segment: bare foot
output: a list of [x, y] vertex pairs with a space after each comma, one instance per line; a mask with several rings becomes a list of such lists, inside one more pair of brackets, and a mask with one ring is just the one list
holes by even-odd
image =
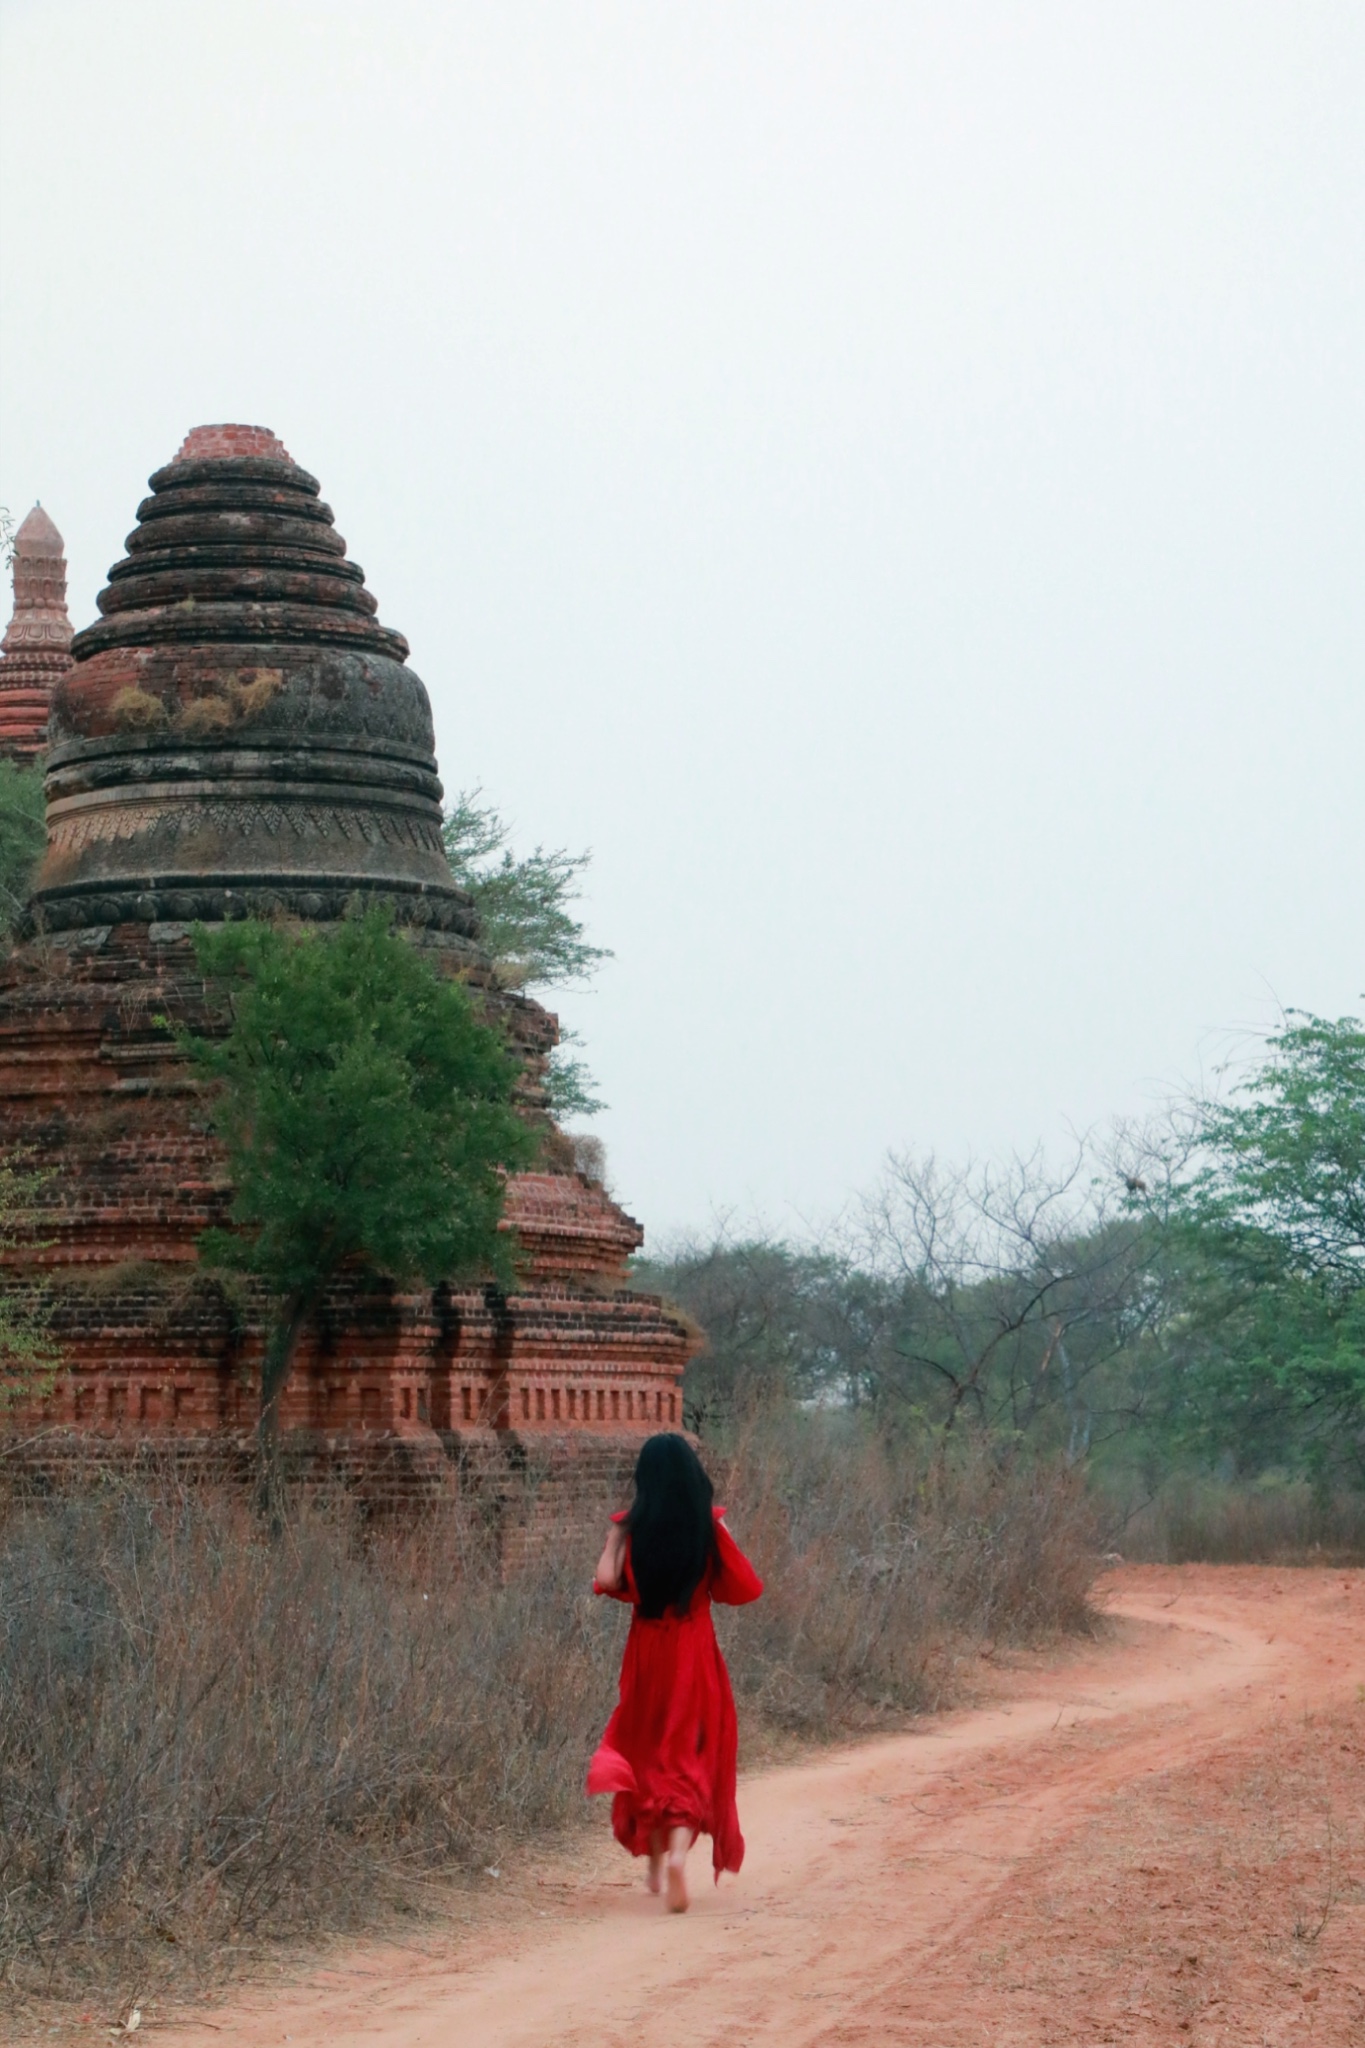
[[686, 1850], [680, 1855], [671, 1852], [667, 1859], [667, 1904], [669, 1912], [682, 1913], [688, 1909], [689, 1901], [685, 1876]]
[[657, 1895], [662, 1891], [662, 1871], [663, 1859], [662, 1854], [651, 1852], [648, 1863], [647, 1888], [650, 1893]]

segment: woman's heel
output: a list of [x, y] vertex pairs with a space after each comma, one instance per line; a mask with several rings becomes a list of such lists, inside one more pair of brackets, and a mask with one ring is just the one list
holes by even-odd
[[688, 1910], [689, 1900], [686, 1883], [685, 1868], [686, 1852], [680, 1857], [670, 1854], [666, 1867], [666, 1894], [668, 1911], [675, 1913], [682, 1913]]
[[678, 1826], [670, 1831], [669, 1850], [666, 1863], [666, 1896], [668, 1911], [675, 1913], [686, 1912], [689, 1904], [685, 1872], [686, 1861], [693, 1839], [692, 1829]]

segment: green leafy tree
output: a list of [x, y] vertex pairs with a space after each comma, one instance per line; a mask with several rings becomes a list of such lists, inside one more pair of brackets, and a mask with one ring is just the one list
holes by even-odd
[[27, 900], [33, 875], [45, 845], [45, 810], [44, 777], [41, 767], [22, 767], [10, 761], [0, 759], [0, 936], [8, 935]]
[[563, 986], [589, 983], [599, 964], [612, 956], [609, 950], [588, 943], [583, 925], [569, 907], [581, 896], [581, 880], [592, 855], [537, 847], [531, 855], [518, 859], [509, 848], [510, 829], [494, 807], [480, 802], [481, 790], [458, 793], [446, 816], [442, 835], [455, 880], [472, 894], [481, 921], [483, 945], [512, 986]]
[[486, 1277], [510, 1282], [513, 1247], [499, 1227], [506, 1174], [532, 1158], [536, 1140], [512, 1104], [517, 1070], [498, 1033], [479, 1017], [465, 987], [438, 974], [378, 908], [328, 930], [292, 930], [252, 920], [194, 932], [199, 967], [226, 1004], [231, 1023], [223, 1038], [182, 1038], [200, 1075], [212, 1085], [212, 1120], [226, 1146], [234, 1192], [230, 1229], [207, 1232], [202, 1246], [209, 1262], [254, 1274], [274, 1305], [261, 1372], [260, 1429], [267, 1489], [275, 1486], [279, 1403], [302, 1331], [330, 1285], [345, 1267], [366, 1270], [401, 1284]]
[[[442, 836], [455, 880], [472, 895], [480, 920], [482, 943], [505, 985], [517, 987], [585, 986], [611, 951], [588, 942], [583, 923], [573, 912], [591, 856], [537, 847], [528, 857], [516, 858], [509, 845], [510, 829], [495, 808], [481, 801], [481, 790], [459, 792], [446, 815]], [[550, 1109], [558, 1119], [591, 1116], [603, 1107], [585, 1062], [569, 1049], [578, 1043], [577, 1034], [565, 1030], [549, 1064], [548, 1085]]]
[[1355, 1018], [1328, 1020], [1295, 1011], [1288, 1026], [1270, 1039], [1267, 1057], [1227, 1101], [1199, 1105], [1197, 1164], [1177, 1188], [1168, 1223], [1185, 1285], [1185, 1314], [1176, 1331], [1175, 1417], [1184, 1432], [1210, 1450], [1229, 1449], [1246, 1465], [1297, 1464], [1323, 1476], [1343, 1468], [1365, 1481], [1365, 1024]]
[[777, 1238], [753, 1235], [732, 1236], [724, 1226], [713, 1238], [680, 1240], [653, 1259], [633, 1262], [632, 1285], [661, 1294], [705, 1336], [704, 1347], [688, 1366], [683, 1388], [686, 1425], [715, 1441], [757, 1413], [794, 1399], [821, 1405], [857, 1405], [882, 1306], [880, 1284], [831, 1251], [793, 1246]]

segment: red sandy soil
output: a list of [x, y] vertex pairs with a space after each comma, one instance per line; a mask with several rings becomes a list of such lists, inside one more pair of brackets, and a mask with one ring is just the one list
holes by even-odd
[[750, 1849], [742, 1875], [711, 1889], [704, 1850], [693, 1855], [694, 1906], [685, 1917], [667, 1917], [605, 1839], [500, 1886], [471, 1923], [410, 1948], [372, 1946], [296, 1985], [240, 1994], [237, 2005], [142, 2024], [169, 2048], [276, 2048], [638, 2048], [912, 2048], [1094, 2048], [1094, 2044], [1203, 2044], [1203, 2048], [1365, 2048], [1365, 1574], [1360, 1571], [1123, 1567], [1098, 1592], [1111, 1621], [1098, 1641], [1005, 1673], [995, 1704], [746, 1779], [739, 1802]]

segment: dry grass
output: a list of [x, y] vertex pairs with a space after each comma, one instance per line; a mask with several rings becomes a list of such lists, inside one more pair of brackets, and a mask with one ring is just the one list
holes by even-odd
[[[583, 1815], [582, 1772], [613, 1699], [625, 1614], [587, 1593], [596, 1531], [504, 1579], [477, 1521], [452, 1505], [406, 1531], [366, 1532], [342, 1505], [301, 1504], [283, 1539], [271, 1542], [239, 1496], [162, 1479], [93, 1483], [57, 1499], [0, 1505], [0, 1980], [11, 1999], [123, 1994], [212, 1979], [241, 1947], [359, 1926], [430, 1903], [432, 1878], [499, 1862], [516, 1841], [546, 1835]], [[1030, 1637], [1081, 1621], [1094, 1557], [1084, 1500], [1069, 1476], [979, 1459], [945, 1470], [894, 1458], [875, 1444], [840, 1445], [824, 1430], [773, 1428], [751, 1438], [723, 1475], [737, 1530], [769, 1579], [766, 1599], [729, 1619], [725, 1638], [747, 1728], [826, 1735], [941, 1699], [954, 1641]]]
[[744, 1545], [766, 1578], [765, 1598], [720, 1624], [738, 1696], [755, 1710], [758, 1725], [813, 1736], [865, 1727], [890, 1713], [936, 1709], [953, 1695], [956, 1652], [988, 1642], [1025, 1642], [1088, 1625], [1087, 1593], [1097, 1568], [1094, 1520], [1084, 1483], [1064, 1466], [999, 1458], [978, 1447], [949, 1462], [900, 1455], [874, 1438], [846, 1440], [838, 1430], [808, 1430], [788, 1423], [754, 1431], [719, 1479]]
[[237, 1497], [162, 1484], [113, 1484], [8, 1514], [0, 1559], [0, 1966], [13, 1983], [42, 1991], [131, 1976], [250, 1937], [357, 1924], [405, 1898], [410, 1880], [432, 1870], [495, 1861], [507, 1833], [560, 1824], [578, 1809], [582, 1761], [609, 1699], [614, 1652], [611, 1618], [592, 1612], [578, 1563], [553, 1562], [504, 1586], [476, 1535], [453, 1516], [402, 1537], [362, 1543], [342, 1511], [303, 1507], [283, 1541], [272, 1544]]
[[1118, 1545], [1134, 1562], [1328, 1565], [1365, 1562], [1365, 1494], [1323, 1493], [1302, 1482], [1241, 1485], [1192, 1480], [1171, 1483], [1126, 1526]]

